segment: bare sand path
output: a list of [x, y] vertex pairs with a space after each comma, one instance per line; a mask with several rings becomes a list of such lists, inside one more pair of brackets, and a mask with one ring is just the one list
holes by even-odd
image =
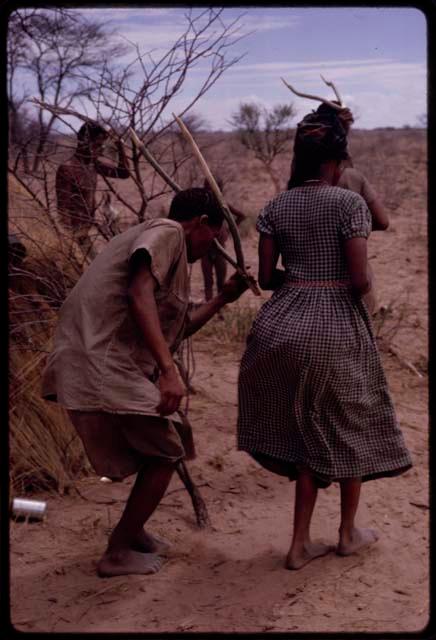
[[[11, 523], [12, 617], [15, 627], [24, 631], [106, 632], [203, 631], [415, 631], [425, 626], [429, 611], [428, 570], [428, 507], [425, 385], [411, 374], [404, 374], [395, 361], [389, 361], [387, 371], [407, 442], [414, 455], [415, 467], [401, 477], [370, 482], [364, 488], [359, 515], [360, 523], [380, 529], [381, 539], [372, 548], [345, 559], [330, 553], [295, 573], [282, 568], [290, 539], [294, 485], [261, 469], [245, 453], [235, 451], [236, 381], [240, 351], [220, 348], [207, 340], [196, 347], [196, 394], [191, 401], [191, 415], [195, 430], [198, 456], [189, 466], [208, 505], [213, 529], [198, 531], [190, 501], [178, 478], [174, 478], [165, 499], [150, 521], [150, 530], [168, 538], [174, 551], [159, 574], [101, 579], [95, 575], [95, 562], [102, 550], [107, 529], [115, 523], [131, 482], [104, 484], [94, 477], [81, 481], [78, 486], [86, 500], [74, 494], [60, 498], [47, 495], [48, 513], [45, 523]], [[320, 494], [313, 522], [313, 538], [335, 542], [338, 519], [338, 488], [335, 484]]]

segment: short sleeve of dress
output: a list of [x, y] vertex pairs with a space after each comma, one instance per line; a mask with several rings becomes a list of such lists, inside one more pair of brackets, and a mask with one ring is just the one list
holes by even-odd
[[340, 223], [340, 232], [343, 239], [346, 240], [356, 237], [363, 237], [368, 238], [371, 231], [371, 216], [368, 208], [362, 197], [357, 194], [353, 193], [346, 198], [343, 214]]
[[130, 250], [129, 259], [139, 250], [146, 250], [150, 257], [151, 261], [150, 268], [153, 275], [161, 287], [164, 283], [170, 270], [180, 257], [183, 250], [184, 242], [183, 230], [171, 225], [161, 224], [149, 228], [142, 232], [134, 242]]
[[273, 207], [270, 201], [261, 211], [258, 216], [256, 223], [256, 230], [260, 233], [271, 235], [275, 233], [274, 225], [272, 219], [272, 213]]

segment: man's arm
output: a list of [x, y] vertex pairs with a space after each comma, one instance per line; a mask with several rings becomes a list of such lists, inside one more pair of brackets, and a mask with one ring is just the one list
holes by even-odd
[[116, 167], [107, 164], [99, 160], [95, 162], [96, 169], [99, 174], [109, 178], [127, 179], [130, 175], [129, 165], [122, 141], [119, 138], [116, 142], [118, 153], [118, 166]]
[[195, 333], [215, 315], [219, 311], [227, 304], [237, 300], [248, 287], [246, 280], [237, 273], [234, 273], [224, 284], [220, 292], [213, 298], [209, 301], [203, 304], [194, 311], [190, 313], [189, 321], [185, 327], [184, 336], [186, 338]]
[[158, 383], [161, 394], [161, 401], [156, 410], [163, 416], [171, 414], [179, 408], [180, 402], [186, 391], [161, 328], [154, 293], [157, 285], [145, 258], [137, 257], [132, 264], [132, 275], [127, 294], [128, 302], [131, 313], [141, 331], [144, 341], [154, 358], [160, 370], [160, 375]]

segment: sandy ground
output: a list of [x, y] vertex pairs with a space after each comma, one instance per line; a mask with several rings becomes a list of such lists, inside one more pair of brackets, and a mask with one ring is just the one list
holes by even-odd
[[[198, 530], [189, 496], [175, 475], [167, 494], [148, 524], [150, 530], [169, 539], [173, 552], [158, 575], [100, 579], [95, 572], [96, 561], [104, 549], [107, 534], [117, 521], [132, 481], [106, 485], [93, 475], [77, 483], [81, 496], [73, 491], [69, 496], [37, 495], [48, 503], [46, 520], [39, 523], [11, 523], [10, 536], [12, 622], [17, 629], [28, 632], [200, 632], [325, 631], [408, 632], [420, 630], [427, 624], [429, 613], [429, 535], [427, 375], [427, 292], [425, 211], [413, 191], [408, 202], [393, 212], [391, 230], [371, 236], [370, 254], [377, 278], [380, 302], [389, 310], [379, 334], [422, 374], [421, 378], [387, 350], [382, 356], [400, 422], [415, 465], [401, 477], [370, 482], [364, 486], [358, 517], [360, 525], [377, 527], [382, 535], [376, 546], [344, 559], [331, 553], [296, 572], [283, 569], [291, 534], [294, 484], [265, 471], [235, 447], [236, 383], [243, 344], [222, 344], [211, 335], [195, 337], [195, 393], [190, 400], [190, 415], [195, 431], [197, 458], [188, 466], [207, 504], [212, 526], [211, 530]], [[314, 539], [337, 541], [339, 490], [336, 484], [320, 492], [311, 528]], [[254, 234], [243, 241], [251, 264], [256, 264], [256, 239]], [[196, 264], [193, 273], [193, 294], [200, 296], [200, 273]], [[240, 304], [251, 304], [253, 296], [248, 291]], [[408, 215], [413, 207], [413, 225]]]

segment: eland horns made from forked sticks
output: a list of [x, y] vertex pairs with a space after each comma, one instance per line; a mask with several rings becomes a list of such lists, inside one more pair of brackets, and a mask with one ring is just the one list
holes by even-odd
[[341, 104], [336, 104], [336, 103], [326, 99], [319, 96], [314, 95], [301, 92], [297, 90], [291, 85], [282, 78], [281, 79], [284, 84], [296, 95], [300, 97], [306, 98], [319, 101], [331, 107], [336, 110], [340, 111], [346, 108], [334, 83], [330, 81], [327, 81], [321, 74], [321, 78], [324, 82], [324, 83], [332, 88], [338, 101]]

